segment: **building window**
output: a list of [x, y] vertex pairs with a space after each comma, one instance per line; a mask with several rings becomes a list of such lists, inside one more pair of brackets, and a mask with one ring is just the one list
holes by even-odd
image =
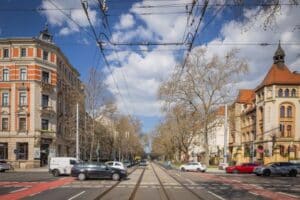
[[5, 58], [9, 58], [9, 50], [10, 49], [6, 48], [3, 50], [3, 57]]
[[27, 69], [23, 68], [21, 68], [20, 71], [20, 80], [26, 80], [27, 78]]
[[278, 146], [280, 147], [280, 155], [283, 156], [284, 156], [284, 151], [285, 149], [283, 145]]
[[22, 106], [26, 106], [27, 104], [27, 96], [26, 92], [20, 92], [19, 95], [19, 105]]
[[3, 69], [3, 81], [9, 81], [9, 70], [7, 69]]
[[285, 92], [285, 97], [289, 97], [289, 89], [286, 89]]
[[19, 118], [19, 131], [26, 131], [26, 118]]
[[42, 119], [42, 125], [41, 123], [42, 129], [43, 130], [48, 130], [49, 128], [49, 120], [45, 119]]
[[48, 51], [43, 51], [43, 60], [48, 60], [48, 53], [49, 55]]
[[2, 93], [2, 106], [5, 107], [9, 106], [9, 94], [7, 93]]
[[285, 117], [285, 108], [286, 107], [282, 106], [280, 108], [280, 116], [281, 118]]
[[8, 118], [2, 118], [2, 131], [8, 131], [9, 130], [8, 123]]
[[287, 137], [292, 137], [292, 132], [291, 134], [292, 130], [292, 126], [290, 125], [288, 125], [287, 128]]
[[279, 128], [280, 128], [281, 137], [284, 137], [284, 132], [285, 126], [282, 124], [281, 123]]
[[49, 72], [43, 71], [42, 74], [42, 82], [45, 83], [49, 83], [49, 79], [50, 81], [49, 76]]
[[21, 48], [21, 57], [26, 57], [26, 48]]
[[278, 97], [282, 97], [283, 95], [283, 91], [284, 90], [280, 89], [278, 91]]
[[16, 148], [17, 146], [17, 155], [16, 153], [17, 160], [27, 160], [28, 158], [28, 143], [17, 143]]
[[8, 159], [8, 143], [0, 143], [0, 160], [3, 159], [3, 160]]
[[48, 107], [49, 103], [49, 96], [48, 95], [44, 95], [43, 93], [42, 98], [42, 107], [44, 108]]
[[291, 94], [292, 97], [296, 97], [296, 89], [292, 89]]
[[292, 107], [290, 106], [288, 106], [287, 111], [287, 117], [291, 118], [292, 116]]

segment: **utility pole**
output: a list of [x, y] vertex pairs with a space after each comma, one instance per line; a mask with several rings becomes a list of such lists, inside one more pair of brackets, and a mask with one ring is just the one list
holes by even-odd
[[79, 105], [77, 102], [76, 107], [76, 158], [78, 161], [80, 157], [79, 154]]
[[228, 117], [227, 114], [228, 116], [227, 109], [227, 104], [225, 104], [225, 109], [224, 124], [224, 163], [228, 164], [227, 163], [227, 125], [228, 127], [227, 123], [227, 119]]

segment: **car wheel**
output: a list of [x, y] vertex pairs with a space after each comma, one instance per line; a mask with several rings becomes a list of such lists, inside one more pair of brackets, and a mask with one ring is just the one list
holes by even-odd
[[184, 167], [183, 168], [182, 166], [181, 171], [185, 172], [186, 171]]
[[78, 178], [81, 182], [82, 181], [86, 179], [86, 175], [84, 173], [80, 173], [78, 176]]
[[115, 172], [112, 176], [112, 180], [117, 181], [121, 180], [120, 179], [120, 175], [116, 173]]
[[60, 175], [59, 170], [55, 169], [52, 171], [53, 176], [58, 177]]
[[201, 172], [201, 169], [199, 168], [196, 169], [198, 170], [196, 171]]
[[256, 176], [261, 176], [261, 174], [256, 174]]
[[235, 174], [238, 174], [239, 172], [239, 171], [235, 169], [236, 170], [233, 170], [234, 175]]
[[270, 176], [271, 175], [271, 171], [267, 169], [263, 171], [263, 176]]
[[297, 175], [297, 171], [296, 170], [292, 170], [289, 172], [289, 176], [292, 177], [296, 177]]

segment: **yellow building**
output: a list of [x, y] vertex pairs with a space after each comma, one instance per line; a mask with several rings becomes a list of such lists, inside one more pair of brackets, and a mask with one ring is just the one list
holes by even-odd
[[231, 131], [230, 130], [229, 148], [231, 155], [231, 159], [237, 163], [254, 161], [266, 163], [276, 161], [300, 160], [300, 83], [300, 74], [296, 72], [291, 72], [285, 64], [285, 53], [279, 44], [273, 58], [273, 64], [263, 80], [254, 90], [240, 90], [237, 99], [233, 105], [232, 111], [234, 118]]

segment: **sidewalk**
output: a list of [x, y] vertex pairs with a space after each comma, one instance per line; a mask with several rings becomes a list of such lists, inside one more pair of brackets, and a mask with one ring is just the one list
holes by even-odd
[[48, 166], [44, 166], [46, 167], [32, 168], [25, 169], [15, 168], [14, 171], [17, 172], [48, 172]]

